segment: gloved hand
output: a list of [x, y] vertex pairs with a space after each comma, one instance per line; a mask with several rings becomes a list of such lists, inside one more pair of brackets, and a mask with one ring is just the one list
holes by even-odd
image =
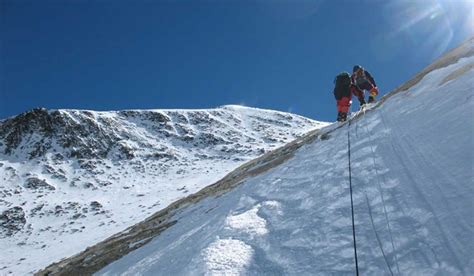
[[374, 97], [378, 95], [378, 91], [379, 92], [377, 87], [373, 87], [370, 91], [370, 96]]
[[366, 102], [364, 98], [359, 98], [360, 106], [362, 106], [366, 104]]

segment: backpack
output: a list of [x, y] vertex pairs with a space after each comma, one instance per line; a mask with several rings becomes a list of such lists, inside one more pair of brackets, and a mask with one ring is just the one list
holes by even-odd
[[351, 81], [351, 75], [347, 72], [341, 72], [341, 73], [337, 75], [334, 81], [335, 87], [333, 92], [336, 99], [336, 100], [340, 100], [343, 97], [350, 97], [351, 93], [351, 90], [350, 92], [352, 82]]

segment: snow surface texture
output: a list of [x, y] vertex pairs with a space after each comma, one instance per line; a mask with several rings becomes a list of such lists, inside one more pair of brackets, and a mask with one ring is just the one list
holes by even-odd
[[[384, 104], [353, 121], [350, 127], [352, 174], [357, 250], [361, 275], [474, 275], [474, 265], [473, 175], [474, 85], [474, 57], [461, 59], [456, 63], [429, 73], [415, 86], [388, 99]], [[218, 197], [206, 199], [184, 210], [176, 216], [177, 223], [143, 246], [102, 269], [98, 275], [355, 275], [348, 170], [348, 123], [342, 127], [330, 133], [328, 139], [318, 140], [299, 149], [293, 158], [272, 170], [249, 179], [233, 190]], [[451, 72], [463, 72], [455, 78], [448, 80]]]
[[[243, 163], [292, 140], [312, 129], [327, 125], [288, 113], [237, 106], [225, 106], [217, 109], [201, 110], [133, 110], [113, 112], [101, 112], [70, 110], [48, 111], [40, 108], [0, 122], [0, 243], [0, 275], [12, 273], [16, 275], [31, 273], [65, 257], [70, 256], [142, 220], [173, 202], [215, 182]], [[250, 251], [244, 244], [242, 250], [244, 260], [250, 259]], [[207, 258], [214, 259], [215, 251], [209, 248]], [[215, 249], [227, 244], [216, 243]]]

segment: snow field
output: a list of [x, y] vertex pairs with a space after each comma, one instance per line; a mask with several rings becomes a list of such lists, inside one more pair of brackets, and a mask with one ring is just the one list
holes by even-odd
[[[474, 57], [461, 59], [455, 64], [431, 72], [409, 90], [396, 94], [379, 107], [366, 112], [361, 118], [353, 121], [350, 127], [352, 173], [357, 251], [361, 275], [470, 275], [474, 273], [474, 253], [473, 186], [473, 124], [466, 118], [474, 118], [474, 70], [470, 69], [452, 80], [444, 81], [451, 73], [474, 63]], [[291, 159], [270, 171], [248, 179], [234, 190], [215, 198], [208, 198], [184, 210], [176, 216], [177, 223], [147, 244], [102, 269], [95, 275], [126, 275], [133, 273], [148, 275], [353, 275], [355, 271], [348, 176], [347, 139], [350, 125], [346, 125], [330, 133], [328, 140], [318, 140], [299, 149]]]

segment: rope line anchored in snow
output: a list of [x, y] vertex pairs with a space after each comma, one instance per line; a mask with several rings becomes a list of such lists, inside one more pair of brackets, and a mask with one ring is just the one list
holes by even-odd
[[388, 268], [390, 273], [392, 276], [394, 275], [392, 270], [389, 264], [384, 250], [383, 249], [381, 241], [377, 231], [374, 224], [374, 220], [373, 218], [372, 211], [367, 194], [365, 194], [366, 201], [370, 219], [371, 220], [372, 228], [374, 232], [376, 238], [380, 249], [386, 264]]
[[[369, 148], [370, 146], [373, 161], [373, 165], [375, 170], [377, 181], [378, 189], [381, 196], [381, 200], [382, 202], [385, 219], [391, 242], [392, 250], [394, 254], [398, 274], [400, 275], [398, 260], [393, 240], [393, 237], [387, 211], [382, 189], [382, 187], [380, 181], [380, 177], [376, 164], [375, 152], [372, 146], [372, 139], [370, 131], [367, 125], [365, 125], [367, 134], [369, 139]], [[388, 267], [391, 273], [392, 271], [388, 263], [387, 264]]]
[[[355, 115], [350, 118], [348, 122], [348, 154], [349, 176], [350, 195], [351, 201], [351, 210], [352, 226], [353, 240], [354, 254], [356, 270], [356, 275], [359, 276], [358, 258], [357, 249], [356, 237], [355, 230], [355, 223], [354, 206], [353, 199], [352, 176], [351, 153], [351, 146], [350, 133], [352, 120], [358, 116], [362, 112], [365, 116], [365, 106], [355, 113]], [[373, 163], [376, 175], [379, 193], [381, 194], [381, 198], [386, 221], [391, 241], [392, 249], [394, 253], [398, 274], [400, 273], [397, 256], [395, 250], [392, 233], [389, 221], [385, 203], [380, 182], [380, 178], [376, 164], [375, 154], [374, 150], [372, 146], [372, 138], [369, 130], [366, 124], [366, 131], [369, 137], [369, 146], [371, 150]], [[365, 196], [373, 229], [386, 264], [391, 275], [394, 275], [384, 250], [379, 236], [375, 228], [371, 208], [367, 194]], [[358, 124], [355, 125], [358, 127]]]
[[[376, 177], [377, 181], [378, 190], [381, 196], [382, 206], [383, 204], [383, 210], [387, 227], [389, 234], [392, 247], [392, 251], [394, 254], [398, 274], [400, 275], [400, 271], [398, 263], [398, 259], [397, 257], [393, 240], [393, 237], [384, 198], [380, 181], [380, 176], [376, 165], [376, 161], [375, 152], [372, 145], [372, 137], [369, 129], [367, 125], [365, 125], [365, 129], [369, 139], [369, 146], [371, 150], [372, 159]], [[367, 194], [365, 196], [371, 222], [374, 233], [385, 262], [391, 275], [394, 275], [382, 245], [382, 243], [375, 227], [370, 204]], [[362, 112], [364, 117], [366, 109], [364, 107], [359, 110], [353, 118], [354, 118]], [[350, 146], [350, 139], [348, 136], [348, 142]], [[351, 181], [351, 172], [350, 173], [350, 183]], [[357, 129], [359, 125], [357, 122], [356, 127], [357, 125]], [[349, 172], [351, 169], [349, 167]]]
[[350, 134], [350, 130], [351, 122], [352, 118], [349, 119], [348, 128], [348, 154], [349, 174], [349, 179], [351, 206], [352, 226], [353, 240], [354, 252], [356, 271], [356, 275], [359, 276], [358, 259], [357, 252], [357, 248], [355, 230], [354, 210], [353, 199], [352, 181], [351, 164], [351, 153]]

